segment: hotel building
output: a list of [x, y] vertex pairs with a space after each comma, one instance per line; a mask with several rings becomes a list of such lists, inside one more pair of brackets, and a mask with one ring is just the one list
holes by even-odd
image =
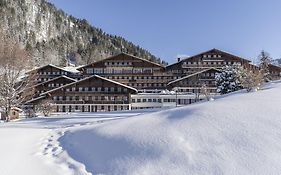
[[[180, 106], [190, 104], [205, 98], [201, 91], [203, 86], [208, 90], [211, 96], [217, 95], [215, 80], [215, 74], [220, 73], [223, 66], [240, 65], [253, 71], [258, 71], [259, 67], [251, 64], [249, 60], [243, 58], [217, 49], [213, 49], [208, 51], [185, 58], [171, 65], [165, 66], [131, 55], [123, 53], [83, 66], [73, 71], [52, 65], [47, 65], [29, 72], [37, 75], [37, 85], [34, 86], [35, 92], [34, 96], [25, 104], [35, 106], [45, 100], [51, 101], [56, 112], [73, 112], [75, 111], [86, 112], [109, 111], [167, 107]], [[280, 78], [281, 67], [271, 65], [270, 70], [275, 80]]]

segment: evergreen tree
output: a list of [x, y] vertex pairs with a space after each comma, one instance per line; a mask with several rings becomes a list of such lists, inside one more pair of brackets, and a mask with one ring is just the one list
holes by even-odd
[[217, 88], [217, 92], [221, 94], [224, 94], [236, 91], [242, 89], [243, 89], [243, 87], [242, 82], [245, 70], [243, 67], [236, 65], [232, 65], [234, 66], [227, 66], [223, 68], [221, 73], [216, 74], [216, 80]]
[[259, 57], [260, 64], [259, 64], [261, 71], [261, 72], [263, 76], [263, 80], [267, 82], [268, 81], [270, 80], [270, 76], [269, 65], [271, 62], [271, 58], [269, 54], [270, 53], [268, 53], [263, 50], [260, 54]]

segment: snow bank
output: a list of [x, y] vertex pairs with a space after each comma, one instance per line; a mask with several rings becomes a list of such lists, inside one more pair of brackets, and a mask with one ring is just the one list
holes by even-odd
[[251, 93], [236, 93], [232, 95], [209, 102], [191, 105], [190, 106], [113, 121], [108, 122], [97, 125], [89, 125], [70, 130], [63, 135], [59, 140], [62, 148], [66, 150], [71, 157], [85, 165], [87, 171], [96, 174], [139, 174], [226, 174], [279, 174], [281, 170], [281, 110], [280, 106], [281, 102], [281, 84], [275, 84], [259, 92]]

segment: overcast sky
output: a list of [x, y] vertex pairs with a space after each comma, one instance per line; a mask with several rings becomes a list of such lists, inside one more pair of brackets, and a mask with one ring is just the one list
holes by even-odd
[[273, 58], [281, 58], [281, 0], [48, 0], [67, 13], [79, 18], [85, 18], [93, 25], [97, 27], [102, 28], [105, 32], [121, 36], [134, 43], [148, 50], [153, 54], [171, 63], [176, 60], [177, 55], [192, 55], [212, 48], [216, 48], [227, 51], [246, 58], [252, 60], [256, 58], [261, 50], [265, 50], [270, 53]]

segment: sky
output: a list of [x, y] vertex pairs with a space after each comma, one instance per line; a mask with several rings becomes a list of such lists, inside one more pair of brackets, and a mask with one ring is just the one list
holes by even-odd
[[48, 0], [67, 13], [79, 18], [88, 20], [90, 24], [103, 30], [108, 33], [121, 36], [149, 51], [156, 56], [172, 64], [180, 54], [190, 56], [214, 48], [220, 49], [251, 60], [256, 60], [261, 50], [267, 51], [273, 59], [281, 58], [281, 0]]

